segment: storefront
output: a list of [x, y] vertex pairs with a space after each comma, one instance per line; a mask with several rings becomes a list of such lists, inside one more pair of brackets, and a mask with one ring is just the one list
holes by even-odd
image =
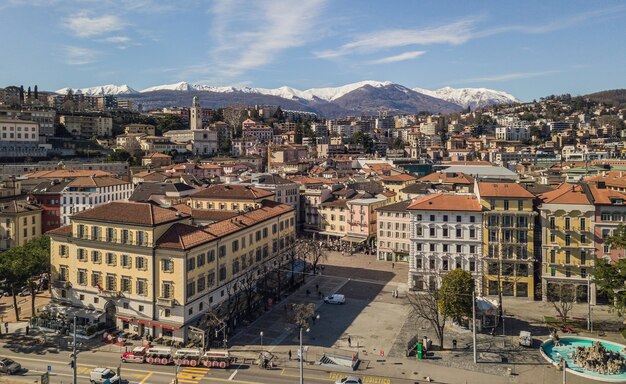
[[141, 319], [119, 316], [117, 317], [119, 328], [122, 332], [139, 335], [141, 337], [146, 337], [178, 339], [183, 340], [184, 336], [183, 332], [179, 327], [152, 321]]

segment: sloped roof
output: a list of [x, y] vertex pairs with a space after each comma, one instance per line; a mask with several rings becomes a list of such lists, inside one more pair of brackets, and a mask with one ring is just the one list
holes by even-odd
[[117, 178], [107, 176], [103, 177], [96, 177], [90, 176], [88, 177], [80, 177], [76, 178], [69, 183], [67, 187], [93, 187], [100, 188], [104, 187], [121, 185], [130, 184], [130, 183]]
[[130, 202], [115, 201], [101, 205], [91, 209], [74, 214], [72, 218], [87, 220], [91, 220], [148, 226], [152, 226], [180, 219], [187, 216], [174, 210], [163, 208], [150, 203]]
[[432, 194], [434, 195], [429, 195], [413, 200], [413, 203], [408, 206], [408, 210], [425, 210], [448, 211], [467, 211], [478, 212], [482, 211], [482, 206], [475, 195], [442, 194]]
[[112, 176], [111, 172], [99, 170], [68, 170], [63, 169], [59, 170], [52, 170], [33, 172], [24, 176], [30, 179], [42, 178], [57, 179], [84, 177], [93, 176], [97, 177], [106, 176]]
[[518, 183], [512, 182], [479, 182], [478, 186], [481, 197], [497, 197], [524, 198], [534, 198], [535, 196]]
[[442, 183], [468, 184], [474, 184], [474, 178], [461, 172], [443, 172], [434, 172], [427, 175], [417, 180], [421, 182]]
[[195, 189], [195, 188], [186, 184], [178, 182], [180, 183], [141, 183], [137, 186], [132, 194], [129, 198], [129, 201], [142, 201], [147, 202], [151, 196], [156, 195], [166, 195], [166, 193], [178, 193]]
[[409, 205], [411, 205], [413, 201], [414, 200], [405, 200], [400, 202], [383, 206], [383, 207], [376, 208], [376, 211], [383, 211], [388, 212], [386, 211], [395, 212], [407, 212]]
[[540, 195], [539, 198], [546, 204], [581, 204], [583, 205], [592, 204], [590, 197], [585, 191], [581, 185], [564, 183], [556, 189]]
[[208, 198], [221, 199], [244, 200], [252, 200], [265, 199], [275, 195], [273, 192], [250, 186], [231, 184], [219, 184], [210, 186], [194, 194], [193, 198]]
[[46, 180], [36, 185], [31, 191], [32, 194], [57, 194], [61, 192], [71, 181], [62, 181], [58, 182], [53, 180]]
[[25, 201], [12, 200], [4, 202], [0, 202], [0, 214], [15, 214], [39, 211], [43, 210], [39, 207], [28, 203]]
[[384, 182], [396, 182], [413, 181], [418, 179], [417, 177], [410, 174], [407, 174], [403, 173], [405, 174], [400, 174], [388, 176], [386, 176], [380, 179]]
[[612, 204], [612, 200], [619, 199], [626, 202], [626, 193], [606, 188], [599, 188], [594, 184], [589, 184], [589, 189], [593, 197], [594, 203], [599, 204]]
[[163, 248], [184, 249], [188, 249], [215, 239], [217, 237], [210, 233], [206, 232], [203, 228], [181, 223], [175, 223], [158, 239], [157, 246]]

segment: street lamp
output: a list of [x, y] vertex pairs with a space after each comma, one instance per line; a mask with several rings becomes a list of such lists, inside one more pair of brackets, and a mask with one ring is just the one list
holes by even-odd
[[[299, 349], [300, 371], [300, 384], [304, 384], [304, 378], [303, 371], [304, 363], [303, 365], [304, 360], [303, 347], [303, 326], [300, 326], [299, 333], [299, 338], [300, 344]], [[313, 318], [317, 320], [321, 319], [319, 314], [318, 314]], [[306, 328], [306, 332], [310, 332], [310, 328]]]
[[264, 334], [262, 330], [260, 333], [260, 342], [262, 348], [263, 346], [263, 338]]

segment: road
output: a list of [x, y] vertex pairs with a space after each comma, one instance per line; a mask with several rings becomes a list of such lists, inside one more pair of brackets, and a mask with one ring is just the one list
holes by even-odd
[[[226, 370], [201, 368], [181, 367], [177, 375], [175, 366], [165, 366], [130, 363], [121, 364], [121, 370], [123, 381], [132, 384], [170, 384], [176, 375], [180, 384], [218, 383], [220, 382], [238, 384], [263, 384], [267, 383], [290, 384], [297, 382], [299, 375], [298, 366], [281, 367], [270, 370], [263, 370], [254, 365], [242, 364]], [[16, 382], [33, 383], [50, 367], [50, 384], [72, 383], [72, 370], [69, 364], [69, 355], [65, 359], [61, 354], [54, 356], [44, 355], [4, 353], [2, 354], [20, 363], [26, 371], [12, 377]], [[89, 372], [96, 367], [106, 367], [114, 369], [120, 364], [119, 356], [113, 353], [103, 352], [82, 352], [79, 356], [79, 360], [77, 372], [78, 383], [89, 383]], [[318, 368], [305, 367], [305, 383], [331, 383], [340, 378], [348, 376], [348, 372], [331, 371]], [[361, 375], [364, 383], [375, 384], [413, 384], [416, 380]]]

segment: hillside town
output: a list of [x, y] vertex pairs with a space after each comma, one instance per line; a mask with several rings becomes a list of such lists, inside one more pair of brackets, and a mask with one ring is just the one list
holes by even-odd
[[[480, 324], [481, 338], [497, 332], [507, 335], [505, 317], [525, 320], [517, 308], [531, 308], [539, 302], [542, 322], [560, 317], [565, 325], [570, 311], [583, 311], [584, 317], [569, 315], [592, 331], [592, 308], [606, 312], [602, 321], [618, 320], [607, 311], [623, 309], [623, 301], [614, 281], [606, 281], [605, 273], [617, 273], [625, 252], [619, 240], [626, 217], [625, 108], [589, 97], [552, 96], [525, 103], [493, 104], [451, 113], [388, 114], [349, 116], [330, 120], [311, 112], [284, 110], [280, 106], [227, 106], [219, 109], [203, 108], [199, 96], [189, 99], [189, 106], [144, 110], [132, 101], [114, 95], [87, 96], [70, 90], [65, 95], [38, 91], [38, 87], [8, 87], [0, 90], [1, 163], [0, 250], [4, 291], [14, 297], [1, 318], [12, 317], [17, 330], [26, 318], [32, 331], [62, 333], [69, 327], [87, 341], [104, 332], [104, 345], [160, 345], [177, 348], [224, 348], [244, 355], [259, 343], [257, 336], [245, 343], [246, 329], [269, 316], [306, 317], [302, 322], [286, 320], [300, 329], [311, 327], [323, 312], [319, 304], [351, 301], [350, 290], [338, 290], [352, 278], [366, 284], [368, 277], [359, 277], [363, 270], [395, 276], [383, 284], [390, 297], [409, 301], [398, 307], [396, 330], [421, 322], [429, 339], [418, 348], [456, 349], [462, 323]], [[430, 292], [444, 292], [459, 272], [470, 281], [466, 293], [478, 297], [480, 322], [469, 313], [443, 315], [443, 323], [431, 319], [420, 309]], [[13, 263], [43, 238], [49, 253], [18, 274]], [[340, 351], [322, 355], [323, 366], [341, 367]], [[346, 340], [350, 349], [357, 336], [344, 329], [330, 345]], [[357, 351], [347, 361], [356, 370], [354, 362], [369, 359]], [[32, 303], [19, 305], [17, 296], [32, 296]], [[393, 357], [403, 356], [404, 348], [391, 347]], [[509, 338], [517, 338], [518, 328], [508, 328]], [[396, 334], [400, 344], [411, 343]], [[262, 351], [264, 331], [259, 331]], [[445, 316], [456, 325], [445, 325]]]

